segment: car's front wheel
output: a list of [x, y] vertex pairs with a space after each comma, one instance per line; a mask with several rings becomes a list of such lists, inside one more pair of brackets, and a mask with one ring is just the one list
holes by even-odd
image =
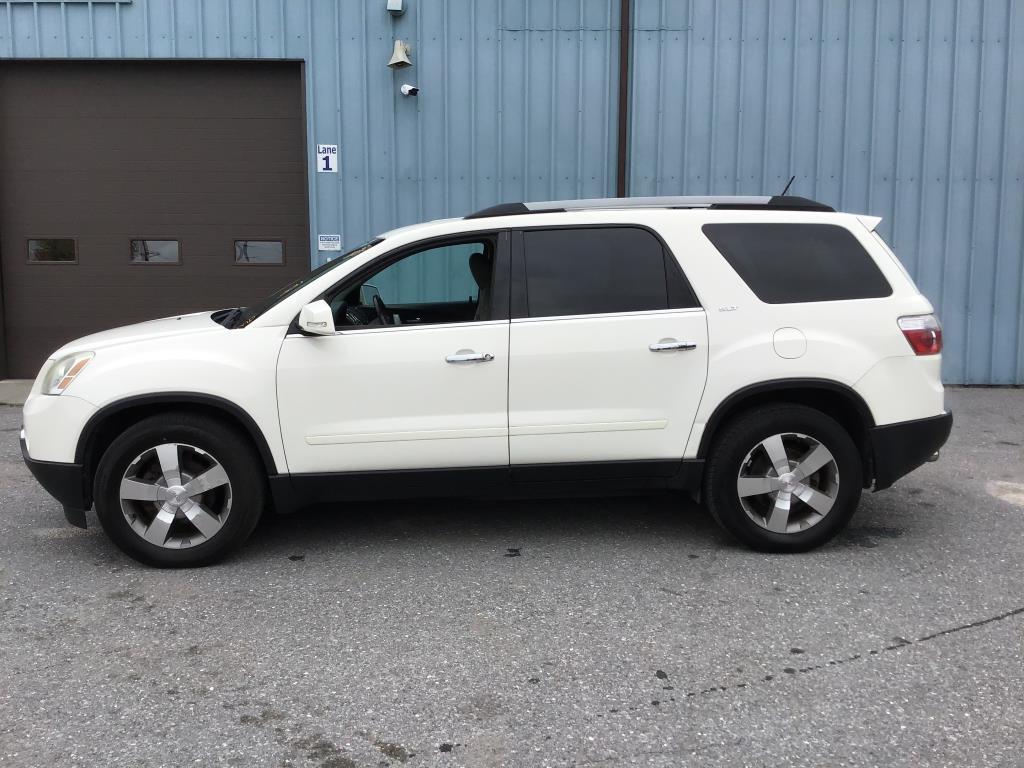
[[265, 482], [261, 462], [247, 436], [227, 424], [191, 413], [166, 413], [144, 419], [117, 437], [103, 454], [97, 469], [94, 492], [97, 514], [105, 531], [123, 551], [142, 562], [163, 567], [199, 566], [214, 562], [244, 542], [258, 522], [265, 502]]
[[828, 541], [847, 523], [859, 503], [863, 477], [861, 457], [851, 437], [840, 424], [820, 411], [802, 406], [783, 404], [750, 410], [731, 420], [714, 442], [704, 485], [708, 507], [718, 522], [741, 541], [758, 550], [782, 552], [807, 550]]

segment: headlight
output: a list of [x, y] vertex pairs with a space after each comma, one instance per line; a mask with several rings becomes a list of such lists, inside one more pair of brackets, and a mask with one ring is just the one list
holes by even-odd
[[86, 366], [94, 356], [94, 352], [82, 352], [61, 359], [55, 362], [48, 371], [44, 380], [42, 390], [45, 395], [60, 395], [74, 380], [77, 376]]

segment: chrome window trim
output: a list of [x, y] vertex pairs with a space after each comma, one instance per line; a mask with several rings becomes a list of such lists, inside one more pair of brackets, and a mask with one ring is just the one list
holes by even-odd
[[516, 318], [510, 322], [515, 323], [526, 323], [567, 320], [595, 319], [606, 318], [667, 315], [672, 314], [705, 314], [704, 307], [694, 308], [674, 308], [655, 310], [644, 310], [625, 312], [580, 314], [580, 315], [546, 316], [538, 317]]
[[[342, 330], [336, 330], [333, 336], [361, 335], [432, 329], [458, 328], [473, 327], [507, 325], [511, 322], [507, 318], [502, 320], [476, 321], [453, 323], [430, 323], [388, 326], [362, 327], [356, 326]], [[301, 333], [288, 333], [285, 338], [314, 338]], [[329, 338], [332, 336], [320, 336], [316, 338]]]

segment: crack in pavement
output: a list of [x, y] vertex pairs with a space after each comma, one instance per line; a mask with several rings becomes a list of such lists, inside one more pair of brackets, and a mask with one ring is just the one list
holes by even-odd
[[[831, 667], [835, 667], [888, 652], [932, 641], [955, 633], [978, 628], [1024, 614], [1024, 605], [1017, 608], [983, 619], [942, 630], [910, 640], [900, 637], [894, 637], [892, 643], [879, 649], [872, 649], [864, 653], [856, 653], [849, 656], [799, 668], [786, 667], [782, 670], [785, 675], [804, 674]], [[775, 680], [778, 675], [768, 674], [757, 680], [735, 683], [728, 685], [714, 685], [708, 688], [680, 693], [680, 700], [721, 692], [740, 689]], [[642, 709], [642, 705], [608, 709], [609, 714], [615, 714]], [[666, 699], [650, 701], [650, 706], [654, 707], [677, 702], [676, 696], [670, 696]], [[667, 683], [668, 676], [659, 670], [655, 677]], [[671, 685], [665, 684], [662, 689], [667, 691], [674, 690]], [[802, 649], [792, 649], [793, 653], [805, 653]]]

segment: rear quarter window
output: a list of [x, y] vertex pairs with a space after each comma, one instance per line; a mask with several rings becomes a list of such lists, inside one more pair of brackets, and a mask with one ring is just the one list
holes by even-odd
[[886, 297], [892, 294], [892, 288], [872, 258], [850, 231], [841, 226], [824, 224], [759, 223], [704, 224], [702, 231], [715, 247], [761, 301], [771, 304], [816, 302]]

